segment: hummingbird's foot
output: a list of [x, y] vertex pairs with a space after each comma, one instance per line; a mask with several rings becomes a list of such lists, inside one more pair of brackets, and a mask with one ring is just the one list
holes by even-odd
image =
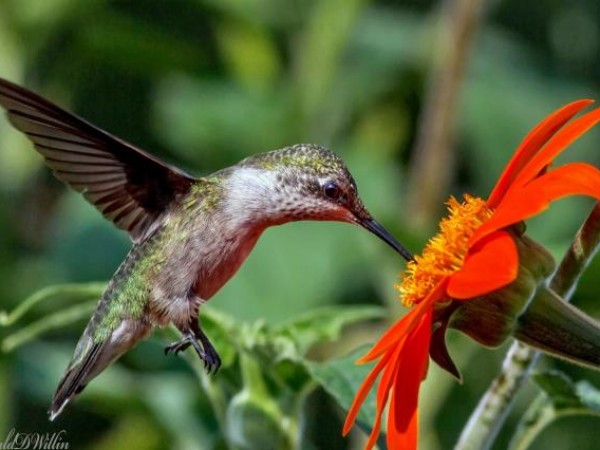
[[171, 344], [165, 348], [165, 354], [173, 353], [177, 354], [182, 351], [184, 351], [191, 345], [203, 362], [208, 374], [217, 372], [221, 365], [221, 360], [216, 350], [207, 337], [198, 326], [196, 330], [191, 330], [184, 333], [181, 339]]
[[204, 350], [203, 355], [200, 355], [201, 359], [203, 360], [208, 374], [212, 373], [216, 374], [219, 369], [221, 365], [221, 360], [216, 350], [208, 338], [199, 327], [196, 331], [196, 336], [200, 341]]
[[170, 344], [169, 346], [165, 347], [164, 352], [166, 356], [170, 353], [179, 354], [179, 352], [185, 351], [191, 344], [191, 343], [188, 336], [184, 336], [179, 340]]

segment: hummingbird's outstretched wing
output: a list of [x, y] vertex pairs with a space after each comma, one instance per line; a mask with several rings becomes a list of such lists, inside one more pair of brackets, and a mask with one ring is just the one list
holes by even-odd
[[176, 168], [166, 164], [155, 157], [75, 116], [41, 97], [19, 86], [0, 78], [0, 105], [6, 108], [9, 121], [32, 141], [58, 179], [66, 183], [79, 192], [103, 214], [120, 228], [128, 232], [135, 242], [139, 242], [149, 235], [161, 221], [165, 211], [172, 202], [187, 193], [194, 179]]

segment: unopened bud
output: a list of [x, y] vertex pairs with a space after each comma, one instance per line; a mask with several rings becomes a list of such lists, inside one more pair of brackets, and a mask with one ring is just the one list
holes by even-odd
[[226, 416], [228, 441], [237, 448], [244, 449], [281, 449], [289, 447], [289, 438], [286, 428], [287, 419], [274, 398], [270, 396], [267, 390], [258, 364], [248, 355], [241, 353], [240, 358], [244, 388], [234, 396], [228, 407]]

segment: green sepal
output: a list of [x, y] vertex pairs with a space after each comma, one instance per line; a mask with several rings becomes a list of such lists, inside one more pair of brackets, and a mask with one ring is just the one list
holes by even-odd
[[595, 369], [600, 371], [600, 323], [596, 321], [572, 305], [566, 302], [549, 288], [541, 286], [525, 311], [519, 316], [514, 333], [514, 337], [536, 349], [568, 361]]
[[446, 313], [449, 317], [449, 327], [456, 329], [466, 334], [484, 346], [495, 348], [503, 344], [506, 339], [512, 335], [517, 324], [517, 320], [535, 295], [539, 286], [544, 284], [546, 280], [553, 272], [555, 265], [553, 258], [544, 248], [524, 235], [520, 236], [513, 234], [519, 257], [518, 275], [515, 281], [502, 288], [480, 297], [463, 301], [454, 301], [451, 305], [451, 314]]

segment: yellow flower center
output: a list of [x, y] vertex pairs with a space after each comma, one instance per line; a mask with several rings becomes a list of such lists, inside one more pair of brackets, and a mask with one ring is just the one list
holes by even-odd
[[440, 221], [439, 227], [440, 231], [427, 244], [421, 255], [416, 256], [414, 261], [409, 262], [404, 272], [401, 276], [401, 283], [396, 286], [401, 295], [401, 300], [404, 305], [409, 307], [423, 300], [443, 278], [448, 276], [461, 268], [469, 248], [468, 241], [477, 229], [490, 218], [493, 212], [487, 206], [485, 200], [465, 194], [463, 203], [452, 197], [446, 202], [450, 215]]

